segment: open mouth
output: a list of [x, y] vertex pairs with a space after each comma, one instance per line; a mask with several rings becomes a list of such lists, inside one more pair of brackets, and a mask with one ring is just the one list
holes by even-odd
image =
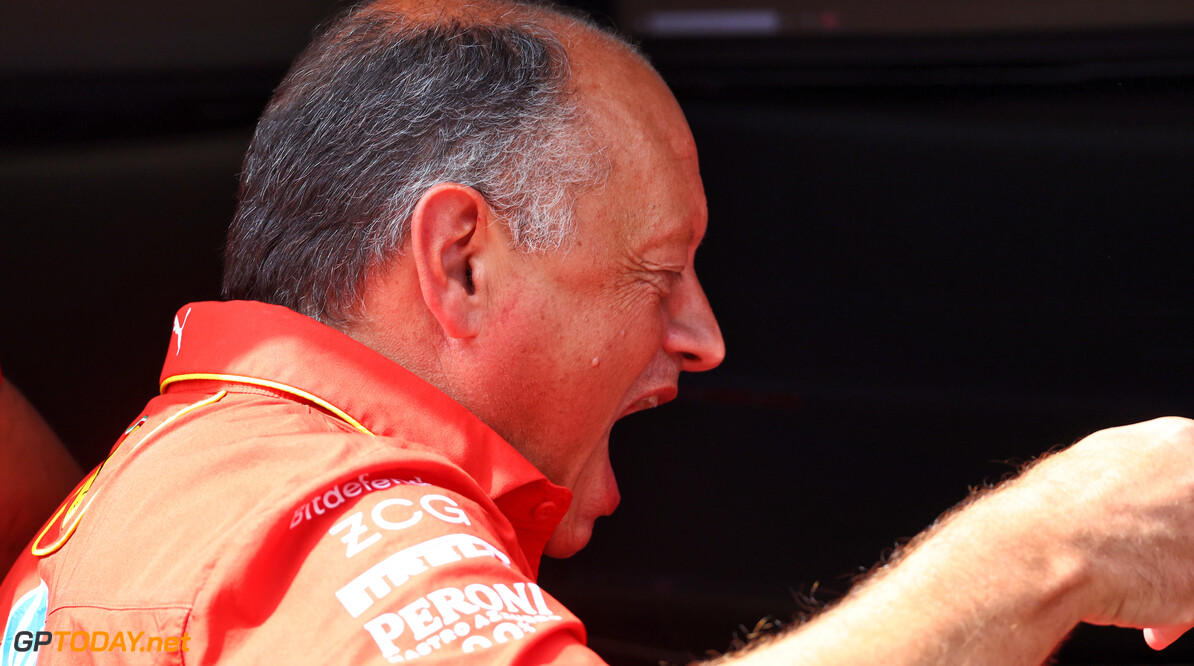
[[626, 413], [628, 414], [652, 408], [658, 406], [660, 403], [658, 396], [652, 395], [641, 399], [632, 404]]
[[675, 398], [677, 391], [675, 387], [666, 387], [657, 390], [636, 400], [628, 406], [618, 418], [620, 419], [630, 414], [641, 411], [653, 408], [670, 401]]

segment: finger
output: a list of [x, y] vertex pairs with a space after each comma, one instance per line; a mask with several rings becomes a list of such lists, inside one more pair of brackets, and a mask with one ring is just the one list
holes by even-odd
[[1147, 644], [1154, 650], [1161, 650], [1169, 646], [1187, 631], [1194, 627], [1194, 625], [1171, 625], [1167, 626], [1148, 628], [1144, 629], [1144, 637]]

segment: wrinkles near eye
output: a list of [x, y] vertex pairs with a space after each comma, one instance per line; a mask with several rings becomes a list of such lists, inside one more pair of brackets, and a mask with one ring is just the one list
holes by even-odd
[[679, 270], [665, 269], [658, 269], [651, 272], [655, 278], [655, 282], [660, 291], [664, 296], [668, 295], [683, 276], [683, 271]]

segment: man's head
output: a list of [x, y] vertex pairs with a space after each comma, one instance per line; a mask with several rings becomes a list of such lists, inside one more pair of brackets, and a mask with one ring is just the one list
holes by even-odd
[[[693, 256], [705, 229], [706, 211], [693, 140], [676, 102], [654, 71], [629, 47], [594, 28], [544, 10], [486, 5], [467, 10], [422, 3], [400, 6], [398, 23], [419, 23], [416, 32], [443, 32], [451, 49], [475, 50], [475, 34], [520, 33], [503, 58], [518, 61], [535, 50], [550, 54], [551, 69], [563, 76], [544, 97], [561, 110], [557, 138], [519, 149], [541, 151], [535, 155], [503, 155], [494, 172], [557, 192], [546, 225], [565, 234], [537, 248], [525, 242], [519, 220], [539, 194], [502, 201], [485, 184], [443, 172], [417, 184], [389, 184], [418, 191], [408, 210], [381, 209], [382, 214], [401, 215], [402, 237], [386, 252], [370, 258], [358, 284], [359, 300], [337, 324], [351, 335], [398, 362], [454, 397], [502, 435], [553, 481], [574, 490], [574, 503], [548, 546], [548, 554], [565, 556], [586, 545], [595, 519], [613, 511], [619, 498], [608, 454], [610, 428], [622, 416], [672, 399], [680, 370], [698, 371], [717, 366], [725, 352], [719, 330], [693, 270]], [[296, 222], [309, 233], [273, 232], [268, 216], [259, 223], [265, 243], [245, 232], [243, 208], [230, 235], [229, 272], [272, 274], [268, 255], [327, 234], [321, 218]], [[363, 125], [360, 151], [393, 141], [384, 128]], [[321, 196], [350, 200], [320, 204], [352, 208], [353, 188], [318, 186]], [[298, 171], [278, 186], [294, 201], [310, 195]], [[481, 77], [459, 54], [447, 60], [457, 71], [440, 76], [448, 79]], [[270, 109], [292, 102], [294, 85], [284, 84]], [[525, 164], [552, 164], [560, 173], [528, 175]], [[317, 128], [291, 128], [312, 134], [304, 149], [322, 151]], [[367, 229], [374, 219], [353, 217], [338, 223]], [[269, 296], [233, 289], [225, 295], [269, 300]], [[415, 159], [414, 148], [383, 159]], [[470, 90], [480, 106], [490, 87]], [[252, 152], [246, 163], [246, 182], [254, 178]], [[508, 138], [484, 135], [498, 150]], [[465, 141], [468, 121], [462, 121], [456, 141]], [[284, 292], [288, 283], [274, 278], [273, 292]], [[427, 132], [415, 132], [411, 141], [425, 141]], [[367, 11], [390, 12], [391, 3]], [[426, 48], [405, 57], [425, 58]], [[423, 113], [445, 114], [438, 106]]]
[[360, 288], [369, 270], [404, 247], [414, 206], [427, 189], [440, 182], [457, 182], [477, 189], [505, 219], [519, 248], [532, 251], [558, 248], [571, 230], [574, 197], [604, 180], [605, 167], [574, 96], [565, 48], [547, 25], [548, 11], [483, 2], [404, 1], [364, 4], [329, 25], [298, 59], [265, 110], [243, 164], [237, 213], [229, 234], [224, 281], [224, 297], [279, 303], [332, 325], [345, 325], [359, 316]]

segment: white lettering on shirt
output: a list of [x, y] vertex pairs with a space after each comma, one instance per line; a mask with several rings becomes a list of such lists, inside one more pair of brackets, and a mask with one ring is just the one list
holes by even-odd
[[396, 588], [402, 586], [412, 577], [436, 567], [466, 559], [481, 557], [493, 557], [509, 568], [511, 561], [508, 556], [492, 545], [475, 536], [466, 534], [450, 534], [432, 539], [392, 554], [360, 575], [336, 592], [336, 596], [353, 618], [358, 617]]
[[[419, 509], [408, 509], [415, 506], [414, 501], [403, 498], [387, 498], [376, 503], [368, 514], [372, 525], [379, 529], [389, 531], [400, 531], [410, 528], [422, 521], [426, 514], [442, 522], [453, 524], [471, 525], [469, 518], [454, 500], [443, 495], [429, 494], [418, 498]], [[347, 545], [345, 558], [350, 558], [378, 542], [382, 534], [374, 532], [362, 540], [361, 535], [369, 534], [369, 527], [364, 520], [365, 512], [359, 511], [349, 515], [331, 528], [328, 533], [334, 536], [347, 529], [348, 531], [340, 540]]]
[[337, 508], [348, 500], [373, 492], [401, 485], [413, 485], [430, 486], [418, 477], [403, 480], [383, 477], [371, 479], [369, 474], [361, 474], [357, 477], [334, 486], [326, 491], [315, 495], [295, 509], [290, 524], [290, 530], [294, 529], [303, 522], [322, 515], [330, 510]]
[[[534, 583], [518, 582], [513, 584], [497, 583], [472, 583], [464, 590], [452, 587], [437, 589], [409, 603], [395, 612], [385, 612], [362, 624], [389, 663], [400, 663], [424, 657], [459, 640], [461, 652], [471, 653], [522, 638], [537, 631], [536, 625], [563, 620], [547, 607], [542, 590]], [[471, 602], [469, 598], [486, 599], [484, 604]], [[529, 611], [523, 606], [528, 603], [534, 606]], [[488, 606], [491, 601], [496, 602], [496, 607]], [[398, 641], [405, 636], [402, 646]]]
[[381, 539], [382, 535], [375, 532], [363, 541], [359, 539], [360, 535], [367, 533], [368, 529], [363, 523], [363, 512], [355, 512], [329, 530], [329, 534], [334, 535], [348, 527], [350, 531], [342, 537], [341, 541], [347, 545], [346, 557], [350, 558]]

